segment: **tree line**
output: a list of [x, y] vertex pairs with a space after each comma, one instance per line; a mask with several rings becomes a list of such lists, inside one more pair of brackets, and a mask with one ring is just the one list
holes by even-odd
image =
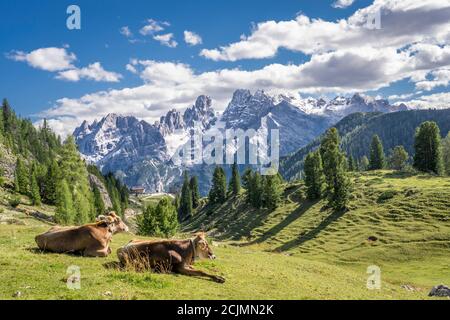
[[[105, 213], [106, 209], [98, 190], [90, 185], [88, 168], [80, 156], [74, 139], [71, 135], [64, 141], [50, 129], [46, 120], [37, 129], [30, 120], [18, 117], [5, 98], [2, 104], [0, 115], [0, 141], [17, 158], [14, 173], [14, 191], [18, 194], [28, 196], [34, 205], [39, 207], [42, 203], [56, 206], [55, 218], [58, 223], [66, 225], [73, 224], [83, 224], [94, 220], [100, 214]], [[112, 201], [115, 197], [114, 192], [120, 200], [120, 209], [118, 203], [114, 208], [118, 213], [122, 213], [127, 204], [128, 194], [127, 189], [114, 178], [109, 177], [111, 188], [108, 188]]]

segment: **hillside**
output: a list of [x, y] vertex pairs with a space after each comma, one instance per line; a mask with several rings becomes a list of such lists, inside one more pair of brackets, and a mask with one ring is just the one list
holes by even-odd
[[[4, 201], [0, 201], [0, 263], [1, 267], [0, 300], [9, 299], [55, 299], [59, 300], [74, 299], [130, 300], [141, 299], [182, 299], [193, 300], [216, 299], [385, 299], [426, 299], [426, 291], [407, 291], [395, 283], [385, 281], [381, 290], [371, 291], [366, 289], [367, 276], [364, 269], [356, 270], [323, 262], [310, 260], [303, 257], [263, 251], [255, 247], [238, 247], [216, 240], [212, 242], [214, 252], [219, 258], [214, 261], [196, 261], [196, 268], [222, 275], [228, 279], [224, 285], [201, 279], [168, 274], [138, 273], [131, 271], [121, 271], [111, 268], [117, 260], [115, 253], [118, 248], [137, 236], [129, 234], [116, 235], [112, 244], [113, 254], [107, 258], [85, 258], [73, 255], [44, 253], [36, 249], [34, 237], [50, 228], [51, 224], [36, 219], [24, 213], [24, 211], [44, 210], [51, 217], [54, 211], [53, 207], [37, 208], [32, 206], [27, 198], [23, 196], [22, 203], [18, 209], [13, 209]], [[68, 277], [67, 270], [68, 266], [79, 266], [81, 273], [81, 290], [67, 290], [66, 283]], [[0, 188], [2, 199], [8, 197], [8, 192]], [[186, 233], [178, 237], [189, 237]]]
[[[415, 130], [422, 122], [429, 121], [435, 121], [440, 128], [442, 137], [445, 137], [450, 130], [450, 109], [442, 110], [419, 110], [405, 111], [390, 113], [357, 113], [350, 115], [338, 122], [335, 126], [339, 131], [341, 136], [341, 147], [347, 154], [359, 159], [363, 156], [369, 154], [370, 143], [374, 134], [376, 134], [381, 138], [386, 152], [399, 145], [403, 145], [409, 154], [413, 155], [413, 147]], [[293, 154], [281, 160], [280, 171], [284, 178], [288, 180], [298, 178], [298, 174], [303, 170], [303, 162], [307, 154], [318, 147], [320, 143], [321, 137], [319, 137]]]
[[[219, 208], [203, 208], [189, 225], [185, 226], [186, 231], [202, 228], [211, 232], [217, 239], [233, 243], [239, 246], [272, 252], [324, 262], [354, 270], [361, 270], [372, 264], [380, 266], [386, 279], [398, 284], [410, 284], [420, 287], [429, 287], [439, 282], [450, 282], [448, 271], [448, 255], [450, 251], [450, 178], [441, 178], [424, 175], [410, 176], [397, 174], [387, 170], [373, 173], [355, 174], [353, 178], [355, 185], [350, 204], [351, 210], [343, 214], [334, 214], [328, 209], [324, 209], [324, 201], [312, 202], [305, 200], [302, 194], [303, 188], [302, 184], [286, 184], [284, 204], [273, 212], [250, 209], [246, 203], [243, 196], [230, 200]], [[369, 237], [375, 237], [376, 241], [369, 241]]]

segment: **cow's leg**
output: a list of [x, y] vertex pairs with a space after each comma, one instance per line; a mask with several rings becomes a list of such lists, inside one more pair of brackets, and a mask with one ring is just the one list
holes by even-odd
[[89, 257], [106, 257], [109, 255], [108, 248], [109, 247], [100, 247], [96, 246], [94, 247], [90, 247], [86, 248], [84, 252], [84, 256]]
[[225, 282], [225, 278], [218, 276], [209, 274], [205, 272], [198, 270], [196, 270], [189, 266], [183, 264], [181, 265], [176, 266], [175, 271], [183, 275], [190, 276], [202, 277], [206, 277], [211, 279], [216, 282], [220, 283], [224, 283]]

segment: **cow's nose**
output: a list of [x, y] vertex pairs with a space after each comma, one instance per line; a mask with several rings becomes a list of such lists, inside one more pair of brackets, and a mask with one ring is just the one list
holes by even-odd
[[210, 258], [210, 259], [215, 260], [216, 258], [216, 256], [215, 255], [211, 255]]

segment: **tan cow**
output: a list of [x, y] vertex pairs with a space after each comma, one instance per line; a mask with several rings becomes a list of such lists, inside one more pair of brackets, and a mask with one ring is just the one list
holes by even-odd
[[195, 270], [192, 265], [197, 258], [202, 259], [217, 259], [208, 244], [205, 233], [197, 233], [193, 239], [183, 240], [142, 241], [138, 240], [134, 240], [123, 247], [118, 249], [117, 254], [121, 264], [124, 267], [129, 266], [144, 265], [153, 269], [161, 269], [161, 265], [167, 271], [172, 271], [184, 275], [190, 276], [207, 277], [219, 283], [225, 283], [225, 278], [218, 276], [209, 274], [199, 270]]
[[54, 227], [45, 233], [40, 235], [36, 236], [35, 240], [38, 246], [41, 250], [59, 253], [79, 253], [89, 257], [106, 257], [111, 253], [110, 244], [113, 235], [120, 232], [128, 232], [128, 228], [121, 218], [112, 212], [105, 216], [101, 217], [96, 223], [86, 225], [78, 227]]

